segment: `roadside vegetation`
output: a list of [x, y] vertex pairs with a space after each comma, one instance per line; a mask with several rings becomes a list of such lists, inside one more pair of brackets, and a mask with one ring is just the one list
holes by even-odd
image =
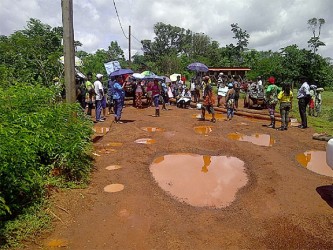
[[[91, 120], [86, 117], [78, 104], [70, 104], [56, 101], [60, 91], [53, 87], [52, 79], [58, 76], [63, 83], [63, 65], [59, 62], [63, 49], [61, 43], [63, 27], [52, 27], [33, 18], [27, 21], [27, 27], [8, 36], [0, 35], [0, 207], [0, 248], [9, 248], [17, 245], [20, 241], [31, 238], [49, 227], [51, 219], [47, 209], [49, 205], [47, 199], [54, 189], [65, 187], [81, 187], [87, 184], [92, 166], [92, 147], [90, 138], [93, 132]], [[293, 83], [296, 90], [299, 76], [304, 75], [310, 79], [310, 83], [318, 81], [320, 87], [324, 87], [322, 112], [319, 117], [309, 117], [309, 125], [319, 132], [332, 133], [333, 109], [333, 93], [327, 90], [333, 88], [333, 71], [331, 59], [322, 57], [318, 53], [319, 46], [325, 46], [315, 32], [309, 41], [309, 50], [300, 48], [294, 44], [276, 51], [259, 51], [247, 48], [251, 36], [236, 23], [231, 24], [231, 35], [237, 43], [223, 46], [204, 34], [158, 22], [154, 26], [155, 40], [141, 40], [143, 55], [135, 54], [130, 65], [125, 59], [124, 53], [116, 41], [111, 41], [107, 49], [100, 49], [93, 53], [88, 53], [79, 49], [82, 45], [79, 41], [75, 41], [76, 54], [83, 62], [83, 66], [78, 69], [85, 74], [90, 71], [94, 74], [99, 73], [106, 75], [104, 63], [117, 60], [124, 69], [129, 67], [138, 73], [149, 69], [158, 75], [169, 75], [178, 72], [190, 79], [194, 73], [186, 70], [186, 65], [198, 61], [212, 67], [248, 67], [252, 69], [247, 76], [247, 80], [256, 80], [260, 75], [264, 80], [273, 75], [277, 80], [277, 84], [287, 81]], [[293, 116], [298, 117], [297, 101], [294, 97]], [[311, 19], [310, 26], [316, 31], [315, 19]]]

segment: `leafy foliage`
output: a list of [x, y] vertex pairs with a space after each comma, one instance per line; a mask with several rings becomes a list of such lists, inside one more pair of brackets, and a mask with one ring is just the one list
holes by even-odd
[[0, 163], [0, 177], [1, 181], [0, 186], [1, 194], [0, 217], [4, 220], [10, 211], [15, 217], [20, 211], [42, 197], [47, 191], [47, 186], [51, 179], [60, 176], [71, 181], [84, 181], [88, 176], [91, 165], [90, 150], [91, 122], [87, 120], [78, 105], [72, 105], [54, 102], [55, 93], [53, 89], [37, 85], [20, 84], [0, 89], [3, 94], [0, 98]]

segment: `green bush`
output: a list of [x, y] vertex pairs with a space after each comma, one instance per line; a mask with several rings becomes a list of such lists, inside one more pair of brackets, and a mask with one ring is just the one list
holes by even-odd
[[0, 171], [0, 220], [4, 221], [17, 216], [24, 208], [28, 207], [41, 198], [46, 194], [50, 183], [55, 183], [54, 179], [61, 179], [70, 181], [81, 182], [86, 180], [91, 168], [91, 144], [92, 124], [90, 120], [86, 118], [81, 108], [77, 104], [55, 103], [55, 89], [43, 87], [19, 84], [19, 85], [0, 88], [1, 93], [0, 98]]

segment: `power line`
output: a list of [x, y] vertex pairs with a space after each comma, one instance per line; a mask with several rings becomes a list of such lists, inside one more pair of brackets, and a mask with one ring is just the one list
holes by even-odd
[[122, 26], [118, 13], [116, 6], [116, 4], [114, 0], [113, 0], [114, 6], [118, 19], [121, 29], [125, 38], [128, 39], [129, 39], [125, 34], [125, 33]]
[[141, 44], [141, 41], [135, 37], [136, 36], [131, 35], [135, 40]]

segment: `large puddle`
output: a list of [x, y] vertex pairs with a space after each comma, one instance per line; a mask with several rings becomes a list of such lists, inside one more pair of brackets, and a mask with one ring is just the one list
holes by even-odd
[[213, 207], [220, 208], [229, 206], [235, 199], [236, 194], [239, 189], [245, 186], [248, 180], [247, 176], [245, 172], [244, 162], [235, 157], [188, 154], [172, 154], [156, 158], [150, 166], [150, 171], [160, 187], [178, 200], [189, 204], [193, 206], [204, 207]]
[[250, 136], [239, 133], [230, 133], [229, 135], [228, 133], [228, 138], [233, 140], [250, 142], [256, 145], [263, 146], [272, 146], [275, 142], [275, 141], [271, 136], [267, 134], [263, 134], [257, 133], [250, 135]]
[[198, 127], [194, 127], [194, 131], [198, 134], [204, 135], [208, 135], [211, 131], [212, 133], [212, 128], [209, 126], [196, 126]]
[[162, 132], [165, 130], [163, 128], [155, 127], [142, 127], [141, 129], [148, 132]]
[[136, 143], [143, 144], [152, 144], [156, 143], [156, 140], [149, 138], [140, 138], [142, 139], [138, 139], [134, 142]]
[[304, 167], [316, 173], [327, 176], [333, 177], [333, 170], [327, 165], [326, 160], [326, 151], [306, 151], [306, 152], [296, 155], [296, 160]]

